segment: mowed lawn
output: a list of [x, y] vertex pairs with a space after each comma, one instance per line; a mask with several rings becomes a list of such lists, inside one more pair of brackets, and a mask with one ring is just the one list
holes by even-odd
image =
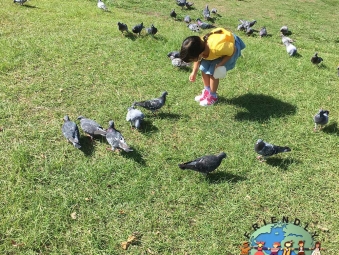
[[[109, 12], [98, 9], [94, 0], [29, 1], [21, 6], [10, 1], [0, 0], [2, 5], [0, 12], [0, 204], [0, 254], [217, 254], [240, 254], [239, 246], [246, 240], [244, 233], [253, 233], [252, 224], [261, 225], [272, 217], [300, 218], [302, 226], [308, 223], [308, 229], [319, 234], [317, 238], [325, 249], [321, 254], [336, 255], [339, 247], [338, 221], [339, 165], [338, 92], [339, 37], [337, 29], [339, 2], [335, 0], [238, 1], [234, 0], [195, 1], [192, 10], [181, 9], [174, 1], [105, 0]], [[202, 18], [202, 10], [206, 4], [218, 11], [213, 25], [230, 29], [244, 40], [246, 47], [235, 68], [220, 83], [218, 104], [208, 108], [200, 107], [193, 99], [202, 89], [201, 74], [195, 83], [188, 82], [190, 69], [177, 70], [166, 56], [168, 52], [179, 49], [185, 37], [198, 34], [191, 32], [182, 20], [187, 13], [192, 19]], [[68, 143], [61, 133], [62, 119], [66, 114], [78, 124], [77, 117], [82, 115], [95, 120], [106, 127], [112, 119], [134, 151], [117, 153], [106, 150], [109, 146], [104, 138], [97, 138], [93, 144], [80, 129], [82, 149], [78, 150]], [[132, 130], [126, 119], [127, 108], [134, 102], [160, 96], [163, 91], [168, 91], [166, 105], [155, 115], [143, 108], [146, 118], [140, 131]], [[215, 154], [222, 151], [228, 154], [218, 169], [207, 176], [179, 169], [178, 164], [208, 154]], [[293, 151], [275, 156], [262, 163], [257, 161], [253, 146], [258, 138], [278, 145], [290, 147]], [[153, 25], [159, 29], [154, 38], [143, 31], [140, 36], [130, 34], [122, 35], [116, 26], [119, 21], [127, 24], [130, 31], [134, 25], [143, 22], [145, 27]], [[254, 30], [266, 25], [269, 36], [261, 39], [256, 31], [251, 37], [237, 30], [238, 19], [257, 20]], [[279, 28], [288, 25], [299, 54], [295, 57], [289, 57], [279, 35]], [[321, 107], [330, 111], [330, 123], [321, 131], [313, 133], [313, 117]], [[135, 232], [139, 232], [139, 241], [123, 250], [120, 244]], [[312, 64], [310, 58], [316, 51], [325, 61], [318, 67]], [[173, 8], [178, 14], [176, 21], [168, 15]], [[210, 30], [204, 30], [198, 35], [203, 35]]]

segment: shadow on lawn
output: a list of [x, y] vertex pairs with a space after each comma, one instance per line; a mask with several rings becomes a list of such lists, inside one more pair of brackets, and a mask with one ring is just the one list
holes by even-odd
[[266, 95], [262, 94], [253, 94], [249, 93], [235, 98], [230, 99], [226, 99], [221, 97], [219, 99], [220, 103], [224, 102], [245, 108], [248, 111], [243, 111], [239, 112], [235, 115], [235, 119], [241, 121], [246, 120], [253, 121], [264, 122], [272, 118], [283, 117], [287, 115], [292, 115], [296, 113], [297, 107], [291, 104], [282, 101], [271, 96]]
[[329, 125], [325, 126], [322, 130], [322, 132], [323, 132], [328, 134], [339, 135], [339, 131], [338, 124], [337, 122], [334, 122]]
[[128, 152], [121, 151], [121, 156], [125, 157], [126, 158], [134, 160], [135, 162], [143, 166], [146, 166], [146, 162], [143, 157], [141, 153], [139, 153], [135, 148], [131, 148], [133, 149], [133, 151], [126, 153]]
[[[93, 155], [94, 149], [94, 143], [98, 142], [97, 141], [97, 139], [94, 139], [92, 143], [91, 139], [87, 136], [81, 136], [80, 139], [81, 148], [80, 149], [84, 154], [84, 155], [88, 157]], [[100, 139], [102, 139], [101, 137]]]
[[[297, 164], [301, 163], [301, 161], [293, 158], [283, 158], [285, 159], [279, 158], [268, 158], [266, 161], [266, 163], [272, 166], [277, 167], [278, 167], [283, 170], [287, 170], [291, 164]], [[263, 163], [265, 163], [264, 161]]]
[[143, 120], [143, 121], [139, 130], [138, 130], [140, 133], [147, 134], [153, 133], [158, 131], [158, 128], [155, 126], [153, 124], [150, 120]]
[[232, 173], [223, 172], [219, 171], [221, 172], [216, 171], [218, 172], [207, 174], [205, 178], [211, 184], [216, 184], [225, 182], [229, 182], [234, 183], [245, 180], [246, 178], [247, 177], [231, 174]]

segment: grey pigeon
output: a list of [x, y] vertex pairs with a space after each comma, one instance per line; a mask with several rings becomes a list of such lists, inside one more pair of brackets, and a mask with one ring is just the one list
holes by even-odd
[[288, 147], [284, 147], [271, 144], [266, 142], [261, 139], [258, 139], [254, 147], [255, 152], [259, 154], [260, 155], [256, 158], [262, 162], [263, 161], [268, 157], [279, 153], [288, 152], [292, 150]]
[[216, 27], [211, 24], [204, 22], [203, 23], [199, 17], [197, 20], [196, 18], [197, 23], [200, 28], [205, 29], [213, 28]]
[[190, 23], [192, 24], [188, 24], [187, 26], [191, 31], [195, 32], [199, 32], [200, 30], [199, 26], [198, 25], [198, 24], [193, 23], [195, 24]]
[[110, 119], [109, 124], [107, 131], [106, 138], [107, 142], [111, 145], [111, 147], [106, 149], [109, 150], [114, 151], [117, 149], [121, 149], [127, 152], [133, 151], [127, 144], [124, 138], [121, 133], [117, 130], [116, 130], [114, 126], [114, 122], [111, 120]]
[[188, 162], [184, 163], [178, 165], [180, 169], [184, 170], [188, 169], [196, 171], [205, 174], [207, 174], [213, 171], [219, 167], [223, 159], [227, 157], [226, 153], [222, 152], [216, 155], [207, 155]]
[[122, 34], [124, 31], [129, 32], [128, 30], [128, 26], [126, 24], [119, 22], [117, 23], [119, 31], [121, 31]]
[[250, 22], [248, 21], [239, 19], [240, 22], [242, 22], [238, 25], [237, 30], [241, 31], [245, 31], [246, 33], [246, 31], [250, 26]]
[[80, 116], [76, 119], [80, 120], [80, 126], [87, 136], [89, 136], [93, 141], [94, 136], [97, 135], [105, 136], [106, 134], [106, 130], [99, 124], [93, 120], [83, 117], [85, 116]]
[[186, 8], [189, 9], [195, 4], [192, 2], [186, 1]]
[[259, 32], [260, 37], [262, 37], [267, 36], [267, 32], [266, 27], [262, 27]]
[[313, 118], [315, 125], [314, 131], [317, 131], [317, 126], [320, 125], [320, 129], [318, 130], [322, 129], [322, 127], [328, 123], [329, 119], [329, 111], [327, 110], [320, 109], [319, 111]]
[[129, 107], [128, 110], [126, 117], [126, 121], [129, 121], [131, 125], [131, 127], [135, 127], [136, 129], [140, 129], [142, 121], [144, 118], [145, 117], [143, 113], [139, 110], [132, 107]]
[[161, 97], [157, 98], [155, 98], [148, 100], [138, 102], [134, 102], [132, 106], [132, 107], [136, 106], [140, 106], [144, 108], [153, 112], [153, 113], [158, 110], [164, 105], [166, 101], [166, 97], [168, 94], [166, 91], [162, 93]]
[[189, 15], [186, 15], [184, 18], [184, 22], [189, 23], [191, 22], [191, 19]]
[[217, 14], [217, 9], [216, 8], [212, 8], [211, 11], [212, 12], [210, 13]]
[[97, 5], [97, 7], [105, 11], [109, 11], [108, 10], [105, 4], [100, 0], [98, 0]]
[[246, 29], [243, 23], [242, 23], [238, 25], [237, 28], [238, 31], [246, 31]]
[[181, 68], [184, 68], [190, 66], [190, 63], [188, 63], [184, 62], [181, 58], [175, 58], [174, 56], [170, 56], [171, 61], [173, 66]]
[[319, 58], [317, 51], [314, 55], [313, 57], [312, 55], [311, 62], [316, 65], [320, 64], [323, 60], [320, 56]]
[[141, 24], [136, 25], [132, 28], [132, 32], [136, 34], [139, 34], [139, 36], [141, 32], [144, 27], [143, 24], [143, 22], [139, 23]]
[[185, 8], [186, 4], [186, 0], [177, 0], [177, 2], [176, 2], [178, 6], [182, 7], [182, 10], [184, 6]]
[[152, 23], [151, 27], [146, 29], [147, 33], [153, 35], [154, 36], [158, 31], [159, 30], [155, 27], [154, 26]]
[[203, 16], [206, 20], [210, 19], [210, 11], [208, 7], [208, 6], [207, 4], [203, 10]]
[[175, 18], [176, 20], [177, 14], [174, 9], [170, 12], [170, 17]]
[[280, 32], [284, 35], [286, 35], [290, 32], [289, 31], [287, 26], [283, 26], [280, 28]]
[[286, 50], [287, 52], [290, 56], [294, 56], [297, 52], [297, 50], [296, 46], [295, 46], [291, 43], [289, 41], [285, 41], [284, 44], [286, 46]]
[[64, 123], [62, 126], [62, 132], [66, 139], [74, 145], [74, 147], [79, 148], [77, 149], [81, 148], [81, 146], [79, 140], [80, 136], [78, 127], [75, 122], [71, 121], [70, 120], [68, 115], [67, 115], [63, 117]]
[[175, 58], [179, 58], [180, 56], [180, 52], [176, 51], [171, 51], [173, 52], [170, 52], [166, 55], [170, 58], [172, 56]]
[[14, 3], [18, 3], [18, 4], [22, 5], [28, 0], [13, 0]]
[[285, 44], [285, 42], [288, 42], [291, 43], [295, 41], [290, 38], [282, 34], [281, 35], [282, 39], [282, 43]]

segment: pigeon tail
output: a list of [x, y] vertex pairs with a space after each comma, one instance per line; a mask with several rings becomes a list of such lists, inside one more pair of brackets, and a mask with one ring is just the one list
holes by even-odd
[[94, 135], [99, 135], [106, 136], [107, 132], [105, 130], [101, 130], [99, 129], [95, 131], [94, 130]]

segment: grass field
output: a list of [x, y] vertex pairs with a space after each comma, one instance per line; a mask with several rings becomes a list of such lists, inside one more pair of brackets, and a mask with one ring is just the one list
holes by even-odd
[[[338, 223], [339, 165], [338, 93], [339, 35], [335, 29], [338, 19], [339, 2], [335, 0], [238, 1], [234, 0], [195, 1], [193, 10], [181, 10], [173, 1], [106, 0], [109, 12], [99, 11], [94, 0], [41, 1], [31, 0], [21, 6], [9, 1], [0, 0], [2, 7], [0, 11], [0, 163], [0, 254], [12, 254], [240, 254], [239, 246], [244, 240], [244, 232], [252, 232], [251, 225], [275, 217], [301, 218], [302, 224], [309, 223], [309, 230], [319, 232], [318, 239], [326, 250], [321, 254], [336, 255], [339, 245]], [[193, 99], [202, 89], [201, 74], [195, 83], [188, 82], [189, 70], [179, 70], [173, 67], [165, 54], [179, 49], [184, 38], [193, 34], [182, 20], [187, 13], [193, 18], [201, 17], [205, 3], [219, 12], [214, 25], [232, 29], [247, 45], [235, 68], [220, 83], [218, 104], [208, 108], [201, 108]], [[82, 150], [77, 150], [65, 140], [61, 132], [62, 119], [67, 113], [73, 121], [81, 114], [106, 126], [111, 118], [135, 152], [128, 153], [113, 153], [105, 149], [109, 146], [104, 139], [99, 139], [93, 144], [81, 133]], [[157, 97], [165, 90], [169, 92], [166, 104], [156, 116], [145, 110], [146, 118], [141, 132], [131, 130], [125, 116], [132, 102]], [[225, 151], [228, 156], [217, 170], [206, 177], [195, 172], [180, 170], [177, 164], [207, 154], [214, 154]], [[265, 163], [258, 163], [253, 147], [258, 137], [277, 145], [291, 146], [291, 152], [272, 157]], [[159, 31], [154, 38], [142, 32], [141, 36], [122, 36], [117, 27], [117, 21], [127, 23], [130, 29], [142, 21], [147, 28], [153, 23]], [[237, 30], [238, 19], [257, 20], [255, 30], [265, 25], [270, 36], [262, 39], [256, 34], [250, 37]], [[289, 57], [279, 35], [281, 25], [288, 25], [299, 53], [299, 57]], [[322, 107], [330, 110], [330, 121], [323, 131], [313, 132], [313, 115]], [[142, 236], [137, 244], [123, 250], [120, 244], [134, 232], [139, 232]], [[310, 58], [317, 51], [324, 61], [319, 68], [311, 64]], [[179, 16], [177, 21], [170, 18], [169, 13], [174, 7]]]

